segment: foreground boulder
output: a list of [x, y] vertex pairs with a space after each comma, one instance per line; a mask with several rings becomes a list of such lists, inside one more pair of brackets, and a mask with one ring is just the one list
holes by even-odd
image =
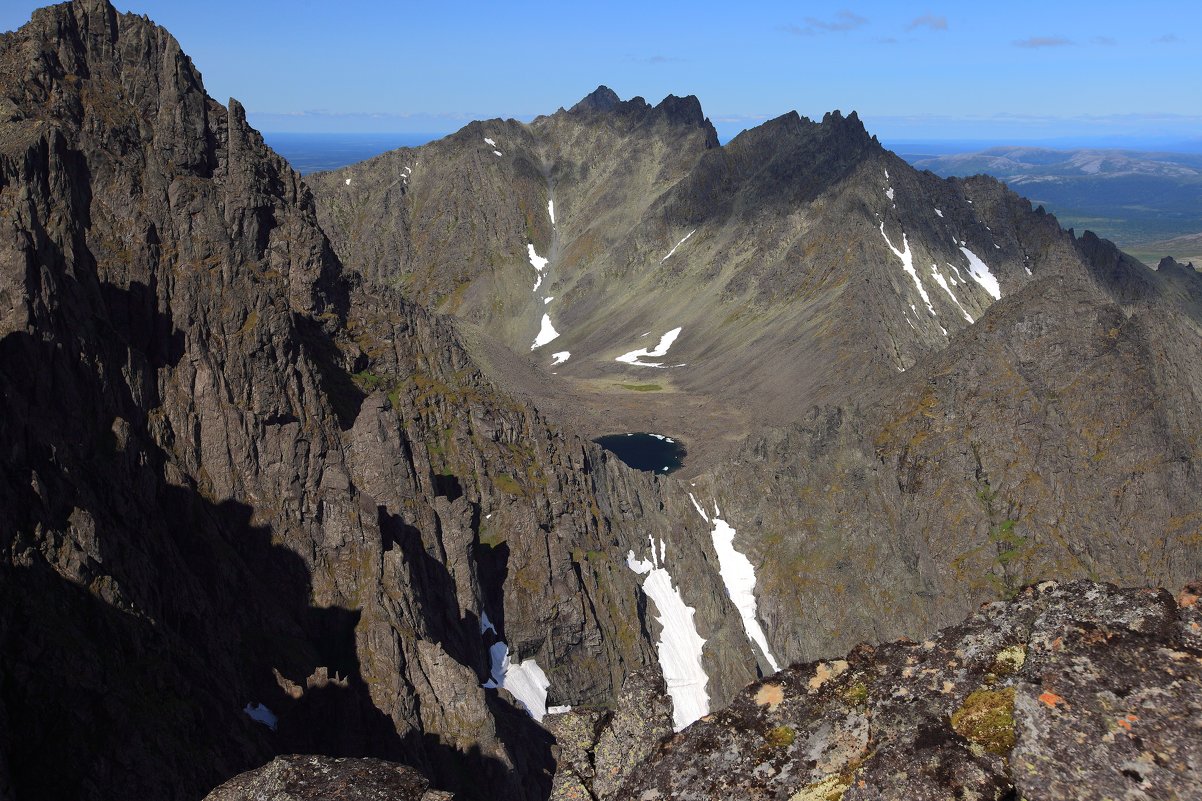
[[870, 799], [1027, 799], [1031, 801], [1096, 798], [1181, 799], [1202, 797], [1202, 617], [1197, 601], [1202, 587], [1190, 584], [1176, 599], [1165, 590], [1129, 589], [1082, 581], [1029, 587], [1011, 601], [985, 604], [975, 616], [923, 643], [901, 641], [877, 647], [860, 646], [843, 659], [797, 665], [749, 687], [731, 705], [664, 742], [645, 763], [629, 775], [621, 797], [636, 799], [789, 799], [793, 801], [866, 801]]
[[350, 759], [315, 756], [290, 755], [278, 757], [262, 767], [239, 775], [226, 782], [206, 796], [205, 801], [326, 801], [330, 799], [341, 801], [450, 801], [452, 794], [428, 790], [429, 783], [421, 774], [409, 767], [376, 759]]

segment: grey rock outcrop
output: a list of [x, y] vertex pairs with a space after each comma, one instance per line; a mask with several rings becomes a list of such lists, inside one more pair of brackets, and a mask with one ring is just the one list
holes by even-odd
[[1051, 582], [1026, 589], [1011, 601], [989, 603], [969, 619], [924, 641], [859, 647], [842, 659], [796, 665], [748, 688], [733, 704], [663, 743], [645, 763], [630, 770], [620, 797], [641, 800], [722, 798], [865, 801], [869, 799], [1024, 798], [1039, 801], [1104, 798], [1193, 798], [1202, 793], [1198, 769], [1202, 756], [1202, 653], [1180, 635], [1182, 623], [1196, 615], [1197, 596], [1187, 590], [1180, 605], [1164, 590], [1120, 590], [1108, 584]]
[[663, 679], [655, 672], [644, 670], [628, 676], [613, 710], [600, 711], [580, 709], [551, 717], [548, 721], [548, 728], [557, 740], [557, 768], [550, 798], [554, 801], [600, 801], [614, 797], [624, 779], [672, 730], [672, 706], [666, 695]]
[[205, 801], [354, 801], [451, 801], [453, 795], [428, 789], [429, 782], [412, 768], [375, 759], [352, 759], [294, 755], [275, 758], [265, 766], [232, 778], [205, 796]]

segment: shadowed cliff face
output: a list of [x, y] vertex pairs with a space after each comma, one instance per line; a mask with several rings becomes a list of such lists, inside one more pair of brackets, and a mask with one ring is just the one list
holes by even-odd
[[[364, 293], [335, 257], [319, 227], [308, 188], [247, 124], [236, 100], [224, 107], [204, 95], [198, 73], [167, 32], [99, 1], [46, 8], [0, 46], [0, 443], [0, 591], [7, 611], [0, 623], [0, 785], [23, 797], [196, 797], [225, 778], [285, 751], [380, 757], [406, 762], [465, 797], [543, 798], [551, 784], [551, 738], [503, 691], [483, 689], [491, 667], [480, 623], [486, 613], [518, 662], [534, 657], [550, 677], [548, 704], [606, 704], [632, 668], [653, 664], [656, 628], [624, 557], [654, 533], [674, 546], [671, 561], [702, 560], [700, 525], [676, 525], [655, 479], [628, 470], [591, 444], [554, 429], [533, 409], [498, 392], [472, 363], [453, 327], [388, 292]], [[715, 697], [754, 678], [754, 659], [745, 643], [711, 658]], [[710, 573], [689, 589], [708, 634], [734, 614], [716, 575]], [[242, 712], [261, 703], [279, 718], [275, 732]]]

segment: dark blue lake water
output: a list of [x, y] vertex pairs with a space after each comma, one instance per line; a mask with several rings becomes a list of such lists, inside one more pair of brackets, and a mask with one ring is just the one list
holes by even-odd
[[636, 433], [607, 435], [596, 439], [595, 442], [616, 455], [621, 461], [636, 469], [663, 474], [671, 473], [680, 468], [687, 453], [685, 448], [680, 442], [662, 435], [640, 432]]
[[385, 152], [403, 147], [416, 147], [445, 136], [440, 133], [323, 133], [265, 132], [263, 136], [267, 144], [289, 161], [292, 167], [304, 175], [314, 172], [335, 169], [365, 160]]

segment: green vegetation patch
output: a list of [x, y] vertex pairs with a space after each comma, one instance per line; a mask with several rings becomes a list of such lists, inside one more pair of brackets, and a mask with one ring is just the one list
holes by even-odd
[[782, 725], [770, 729], [764, 736], [769, 745], [779, 748], [785, 748], [793, 744], [796, 738], [795, 730], [788, 726]]
[[970, 694], [961, 706], [950, 717], [952, 729], [971, 742], [994, 754], [1005, 756], [1014, 748], [1016, 742], [1014, 712], [1015, 689], [1011, 687], [1000, 690], [979, 689]]
[[655, 392], [662, 391], [663, 387], [658, 384], [651, 383], [649, 384], [619, 384], [620, 387], [629, 391], [640, 392]]
[[498, 474], [494, 479], [494, 484], [499, 491], [512, 495], [522, 495], [523, 491], [521, 486], [516, 479], [509, 475], [505, 474]]
[[856, 681], [846, 688], [843, 693], [844, 700], [856, 706], [864, 704], [868, 700], [869, 694], [868, 688], [862, 681]]

